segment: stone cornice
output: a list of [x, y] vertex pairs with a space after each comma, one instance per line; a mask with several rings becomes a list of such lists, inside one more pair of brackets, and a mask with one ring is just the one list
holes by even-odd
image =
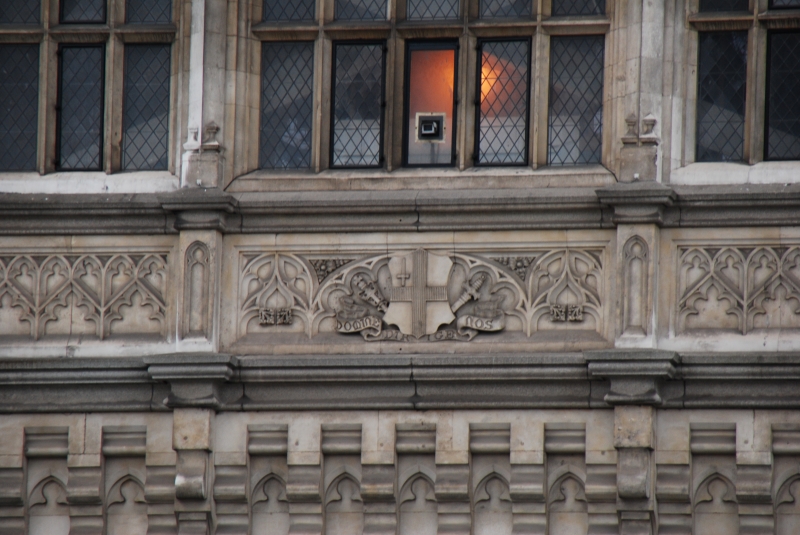
[[608, 350], [579, 353], [477, 356], [453, 355], [289, 357], [241, 356], [195, 353], [132, 358], [0, 359], [0, 412], [163, 410], [179, 407], [203, 407], [221, 410], [425, 409], [606, 408], [621, 404], [647, 404], [668, 408], [800, 408], [800, 353], [731, 354], [680, 354], [666, 350]]
[[800, 185], [672, 186], [642, 182], [600, 188], [554, 188], [446, 190], [356, 191], [229, 193], [214, 189], [194, 188], [167, 194], [0, 194], [0, 235], [169, 234], [182, 230], [211, 229], [227, 233], [405, 231], [565, 229], [594, 229], [611, 228], [620, 223], [653, 223], [665, 227], [800, 225]]

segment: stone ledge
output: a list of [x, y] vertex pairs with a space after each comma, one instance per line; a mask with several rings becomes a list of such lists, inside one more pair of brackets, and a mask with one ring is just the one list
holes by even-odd
[[139, 411], [161, 411], [179, 407], [202, 407], [220, 410], [421, 409], [605, 408], [621, 404], [647, 404], [668, 408], [800, 408], [800, 353], [764, 356], [753, 354], [694, 354], [683, 356], [670, 351], [612, 350], [578, 353], [455, 357], [451, 355], [293, 357], [236, 356], [198, 353], [135, 358], [0, 359], [0, 412]]

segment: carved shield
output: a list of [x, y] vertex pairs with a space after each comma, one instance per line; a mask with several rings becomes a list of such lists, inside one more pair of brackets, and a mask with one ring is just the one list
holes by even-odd
[[418, 249], [412, 253], [393, 256], [389, 263], [393, 286], [389, 306], [383, 319], [387, 324], [396, 325], [403, 334], [419, 337], [435, 333], [441, 325], [451, 323], [455, 318], [449, 303], [447, 293], [447, 285], [453, 263], [448, 257], [431, 253], [423, 249]]

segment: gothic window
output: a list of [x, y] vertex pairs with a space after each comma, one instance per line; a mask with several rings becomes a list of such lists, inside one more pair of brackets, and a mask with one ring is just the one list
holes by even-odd
[[0, 154], [0, 171], [33, 170], [36, 166], [37, 120], [38, 98], [38, 65], [39, 49], [38, 45], [0, 45], [0, 147], [4, 147]]
[[540, 166], [597, 165], [603, 161], [605, 80], [604, 75], [606, 33], [612, 28], [606, 0], [549, 0], [536, 5], [530, 0], [334, 0], [283, 2], [266, 0], [251, 33], [262, 41], [252, 54], [261, 89], [258, 97], [247, 95], [251, 106], [260, 108], [260, 120], [238, 119], [240, 127], [250, 133], [241, 146], [259, 141], [258, 150], [241, 148], [242, 161], [234, 171], [238, 176], [258, 169], [257, 176], [266, 178], [280, 171], [286, 177], [338, 169], [372, 169], [371, 173], [391, 172], [399, 168], [439, 166], [462, 170], [476, 166]]
[[[172, 120], [173, 44], [177, 30], [173, 20], [173, 1], [166, 0], [54, 0], [45, 6], [37, 0], [1, 0], [0, 6], [0, 143], [15, 150], [0, 154], [0, 171], [36, 171], [43, 174], [59, 171], [97, 171], [168, 170], [170, 166], [170, 127]], [[48, 84], [38, 78], [40, 73], [47, 73]]]
[[688, 23], [697, 33], [697, 71], [694, 154], [693, 160], [699, 162], [739, 162], [753, 164], [766, 160], [800, 160], [800, 104], [795, 96], [800, 90], [800, 33], [795, 26], [791, 8], [800, 7], [798, 0], [770, 0], [768, 4], [756, 2], [751, 7], [747, 0], [700, 0], [697, 13], [688, 14]]

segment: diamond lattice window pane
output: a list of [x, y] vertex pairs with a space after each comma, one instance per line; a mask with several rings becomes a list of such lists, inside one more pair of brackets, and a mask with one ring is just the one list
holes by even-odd
[[700, 0], [699, 11], [703, 13], [710, 12], [721, 12], [744, 11], [748, 11], [749, 7], [748, 0]]
[[548, 137], [548, 162], [552, 165], [566, 165], [596, 163], [600, 162], [602, 143], [603, 72], [604, 60], [604, 36], [572, 36], [568, 37], [551, 37]]
[[407, 9], [407, 20], [451, 20], [458, 19], [459, 15], [459, 0], [408, 0]]
[[288, 169], [309, 168], [311, 163], [313, 93], [313, 68], [314, 42], [294, 42], [292, 43], [263, 43], [262, 49], [261, 120], [260, 143], [260, 167], [267, 169]]
[[605, 13], [605, 0], [553, 0], [552, 5], [552, 15], [556, 16], [600, 15]]
[[21, 170], [34, 170], [36, 167], [38, 100], [39, 45], [0, 45], [0, 171]]
[[289, 1], [283, 0], [265, 0], [263, 18], [264, 21], [280, 21], [284, 20], [307, 21], [315, 20], [315, 0], [293, 0]]
[[800, 8], [800, 0], [771, 0], [769, 6], [772, 10], [773, 9]]
[[40, 0], [2, 0], [0, 3], [0, 24], [38, 24], [40, 20], [41, 5]]
[[130, 24], [169, 24], [172, 20], [172, 0], [127, 0], [126, 5], [126, 22]]
[[701, 32], [699, 36], [699, 50], [696, 149], [696, 161], [739, 161], [743, 159], [746, 76], [747, 31], [739, 32]]
[[790, 33], [770, 33], [769, 42], [767, 105], [767, 140], [766, 155], [767, 159], [800, 160], [800, 32], [795, 31]]
[[527, 163], [528, 128], [529, 60], [530, 41], [524, 39], [518, 41], [490, 41], [482, 43], [480, 54], [480, 105], [478, 109], [477, 156], [479, 164], [511, 165]]
[[125, 66], [122, 157], [122, 168], [126, 170], [166, 170], [168, 166], [169, 113], [170, 87], [170, 45], [128, 45], [125, 49]]
[[60, 20], [64, 23], [104, 23], [106, 18], [105, 0], [61, 0], [61, 15]]
[[331, 164], [335, 167], [372, 167], [381, 165], [382, 128], [383, 114], [383, 72], [384, 66], [383, 43], [374, 44], [338, 44], [335, 48], [334, 81], [334, 112], [332, 134], [332, 151]]
[[65, 46], [61, 48], [59, 95], [60, 106], [58, 122], [58, 150], [59, 154], [58, 167], [64, 170], [100, 170], [102, 166], [103, 84], [104, 60], [105, 53], [103, 46]]
[[387, 0], [335, 0], [335, 18], [338, 20], [387, 20]]
[[480, 0], [480, 17], [484, 19], [503, 18], [530, 18], [532, 9], [532, 0]]

